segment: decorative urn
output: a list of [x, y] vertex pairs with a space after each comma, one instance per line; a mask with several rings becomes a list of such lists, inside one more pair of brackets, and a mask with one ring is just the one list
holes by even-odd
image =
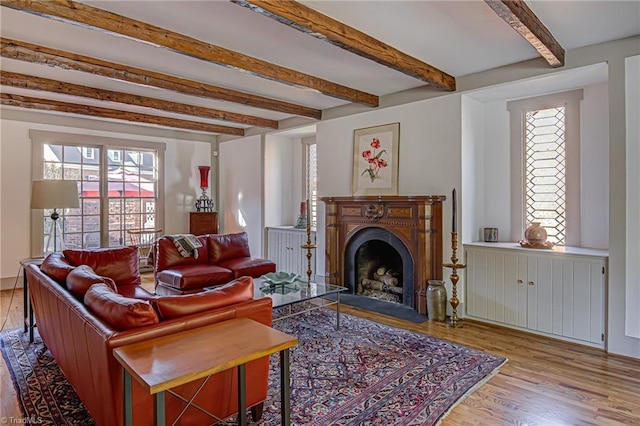
[[544, 227], [540, 226], [540, 222], [532, 222], [526, 229], [525, 234], [525, 238], [529, 244], [542, 244], [546, 242], [547, 238], [547, 233]]

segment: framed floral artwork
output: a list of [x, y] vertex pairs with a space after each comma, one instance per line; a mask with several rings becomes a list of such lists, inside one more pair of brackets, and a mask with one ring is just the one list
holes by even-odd
[[353, 195], [398, 195], [398, 167], [399, 135], [400, 123], [392, 123], [384, 125], [354, 130], [354, 157], [352, 189]]

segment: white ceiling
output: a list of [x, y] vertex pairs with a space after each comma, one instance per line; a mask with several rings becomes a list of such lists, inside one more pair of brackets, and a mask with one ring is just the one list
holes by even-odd
[[[421, 86], [424, 82], [360, 57], [227, 1], [139, 1], [83, 1], [89, 5], [142, 21], [340, 84], [381, 96]], [[302, 1], [308, 6], [362, 31], [453, 76], [458, 77], [538, 57], [538, 53], [482, 1]], [[175, 53], [162, 48], [10, 9], [0, 6], [0, 30], [2, 37], [23, 41], [264, 96], [320, 109], [326, 109], [349, 103], [313, 91], [276, 82]], [[640, 1], [526, 1], [530, 7], [567, 51], [584, 46], [640, 34]], [[4, 70], [45, 77], [57, 80], [247, 114], [278, 120], [289, 118], [290, 114], [264, 110], [227, 102], [210, 100], [117, 81], [94, 75], [36, 65], [9, 59], [1, 59], [0, 66]], [[115, 108], [113, 104], [2, 86], [4, 92]], [[237, 124], [154, 111], [158, 115], [247, 128]], [[146, 108], [118, 105], [121, 110], [150, 113]]]

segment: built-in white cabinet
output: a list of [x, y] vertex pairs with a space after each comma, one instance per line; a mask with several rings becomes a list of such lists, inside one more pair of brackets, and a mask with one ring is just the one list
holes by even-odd
[[[307, 259], [307, 250], [300, 247], [307, 244], [307, 234], [306, 229], [299, 229], [289, 226], [284, 227], [266, 227], [266, 238], [267, 244], [266, 251], [268, 259], [276, 263], [277, 271], [296, 273], [305, 278], [307, 277], [308, 264]], [[311, 267], [312, 274], [310, 280], [314, 280], [316, 268], [316, 250], [312, 248]], [[311, 244], [316, 245], [316, 235], [315, 231], [311, 231], [310, 236]]]
[[488, 321], [602, 348], [605, 346], [605, 296], [608, 256], [607, 251], [565, 247], [546, 250], [523, 249], [516, 243], [470, 243], [464, 245], [466, 269], [465, 302], [467, 317]]

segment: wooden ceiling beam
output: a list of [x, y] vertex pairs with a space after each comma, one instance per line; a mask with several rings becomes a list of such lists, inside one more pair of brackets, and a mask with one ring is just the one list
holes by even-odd
[[234, 90], [137, 68], [36, 45], [16, 40], [1, 38], [1, 57], [64, 69], [84, 72], [121, 81], [149, 87], [159, 88], [193, 96], [236, 103], [257, 108], [317, 119], [321, 119], [323, 111], [316, 109], [250, 94]]
[[12, 87], [69, 95], [142, 107], [205, 118], [233, 122], [246, 125], [278, 129], [278, 121], [202, 107], [119, 92], [78, 85], [34, 76], [4, 71], [0, 71], [0, 84]]
[[244, 136], [244, 129], [198, 122], [124, 111], [93, 106], [70, 103], [38, 98], [10, 94], [4, 93], [0, 93], [0, 99], [2, 105], [31, 109], [68, 113], [112, 119], [123, 120], [138, 123], [143, 123], [161, 126], [191, 130], [217, 134], [227, 134], [239, 136]]
[[563, 48], [546, 27], [526, 4], [523, 0], [484, 0], [491, 8], [497, 14], [530, 43], [552, 67], [559, 67], [564, 66], [565, 52]]
[[232, 2], [324, 41], [363, 57], [438, 87], [451, 91], [456, 90], [456, 83], [454, 77], [358, 30], [319, 12], [295, 1], [267, 0], [229, 0]]
[[181, 34], [146, 23], [70, 0], [43, 1], [29, 0], [1, 0], [1, 5], [14, 9], [114, 35], [123, 36], [129, 39], [158, 47], [162, 47], [174, 52], [233, 69], [242, 70], [251, 74], [289, 85], [312, 89], [325, 95], [357, 103], [378, 107], [379, 101], [378, 96], [364, 92], [255, 58]]

